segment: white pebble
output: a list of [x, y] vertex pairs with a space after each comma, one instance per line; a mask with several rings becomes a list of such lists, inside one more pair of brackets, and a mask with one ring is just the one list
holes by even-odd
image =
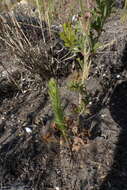
[[55, 187], [55, 190], [60, 190], [60, 188], [59, 187]]
[[32, 133], [32, 130], [30, 128], [26, 127], [25, 128], [26, 132], [28, 133]]
[[102, 119], [103, 118], [106, 117], [106, 114], [101, 114]]
[[23, 93], [25, 94], [27, 91], [28, 90], [24, 90]]
[[116, 78], [118, 79], [122, 76], [119, 75], [117, 75]]

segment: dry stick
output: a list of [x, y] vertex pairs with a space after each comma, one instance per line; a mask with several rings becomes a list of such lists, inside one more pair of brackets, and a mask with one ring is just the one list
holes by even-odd
[[[41, 29], [42, 34], [44, 43], [46, 46], [46, 42], [44, 34], [43, 29], [41, 18], [40, 7], [39, 6], [39, 2], [40, 1], [36, 0], [36, 3], [38, 11], [40, 23]], [[42, 1], [43, 1], [44, 0], [42, 0]]]
[[[21, 26], [19, 25], [21, 22], [20, 23], [17, 20], [15, 16], [12, 16], [12, 20], [14, 24], [16, 24], [18, 27], [15, 28], [17, 29], [17, 34], [19, 34], [19, 41], [21, 41], [20, 38], [21, 36], [19, 32], [18, 29], [20, 29], [20, 31], [24, 38], [25, 38], [24, 42], [27, 42], [29, 44], [30, 47], [32, 46], [29, 40], [28, 39], [21, 28]], [[25, 41], [26, 40], [26, 41]]]
[[[11, 38], [10, 37], [10, 42], [9, 42], [5, 39], [0, 36], [0, 39], [4, 42], [10, 47], [13, 49], [13, 48], [17, 46], [17, 50], [22, 53], [20, 49], [17, 45], [18, 44], [15, 44], [14, 40], [13, 42]], [[14, 47], [14, 45], [15, 45], [15, 46]], [[18, 48], [19, 48], [19, 49], [18, 50]]]
[[9, 47], [13, 48], [13, 46], [8, 42], [6, 42], [8, 41], [0, 36], [0, 39], [6, 43]]
[[118, 41], [115, 39], [110, 42], [99, 47], [98, 49], [101, 50], [99, 49], [103, 50], [105, 48], [110, 47], [116, 43]]
[[[21, 38], [22, 38], [23, 41], [31, 47], [31, 44], [26, 36], [20, 26], [17, 20], [16, 21], [16, 17], [13, 15], [11, 15], [11, 18], [14, 25], [16, 29], [16, 36], [15, 36], [18, 40], [15, 41], [18, 42], [19, 46], [21, 47], [23, 52], [25, 51], [23, 45], [21, 41]], [[22, 35], [21, 34], [23, 35], [24, 39], [20, 36]]]
[[[10, 39], [15, 44], [15, 47], [19, 46], [22, 49], [22, 52], [24, 50], [22, 44], [20, 43], [20, 39], [18, 40], [18, 36], [17, 36], [17, 33], [16, 34], [14, 32], [13, 35], [15, 35], [15, 37], [17, 39], [16, 41], [16, 43], [14, 42], [14, 39], [11, 38], [11, 36], [10, 36]], [[12, 19], [12, 21], [15, 27], [15, 22], [14, 22], [13, 14], [10, 13], [9, 15], [11, 20]], [[12, 31], [11, 27], [9, 25], [7, 25], [11, 33]], [[8, 33], [10, 35], [10, 34]], [[17, 32], [17, 31], [16, 31]], [[18, 49], [18, 48], [17, 49]]]
[[[36, 2], [38, 10], [39, 17], [41, 29], [43, 40], [45, 46], [46, 48], [46, 41], [43, 28], [41, 17], [41, 14], [39, 4], [39, 0], [36, 0]], [[48, 60], [48, 53], [45, 47], [45, 54]], [[47, 64], [47, 68], [50, 69], [51, 69], [50, 66], [50, 64]], [[45, 9], [46, 9], [45, 5], [45, 1], [43, 2], [44, 8]], [[42, 0], [42, 1], [43, 1], [44, 0]]]
[[[13, 33], [14, 37], [13, 38], [11, 37], [9, 32], [12, 32], [12, 28], [10, 27], [8, 23], [5, 23], [8, 29], [7, 31], [6, 29], [7, 36], [9, 36], [9, 40], [10, 42], [11, 43], [7, 42], [7, 40], [2, 38], [3, 37], [0, 37], [3, 41], [13, 49], [14, 48], [15, 48], [21, 53], [25, 51], [23, 45], [21, 41], [21, 35], [22, 34], [23, 35], [25, 39], [25, 41], [22, 37], [22, 40], [26, 43], [31, 47], [31, 44], [24, 33], [21, 29], [21, 28], [15, 17], [15, 16], [12, 15], [14, 14], [11, 14], [9, 15], [11, 20], [12, 20], [12, 25], [13, 27], [13, 24], [16, 29], [16, 34], [15, 32]], [[20, 29], [20, 30], [21, 34], [20, 33], [19, 33], [18, 29]]]
[[[43, 28], [41, 17], [41, 14], [39, 4], [39, 0], [36, 0], [36, 2], [38, 10], [39, 17], [41, 29], [43, 40], [43, 41], [46, 47], [46, 41]], [[48, 28], [50, 35], [50, 40], [51, 38], [51, 32], [50, 28], [49, 24], [50, 26], [49, 21], [49, 17], [50, 16], [46, 15], [48, 20]], [[48, 8], [45, 6], [45, 2], [46, 1], [42, 0], [43, 1], [44, 11]], [[45, 54], [48, 59], [48, 53], [45, 48]], [[46, 66], [48, 67], [46, 68], [51, 69], [50, 66], [50, 64]]]
[[[21, 41], [21, 38], [23, 39], [22, 40], [26, 43], [24, 44], [28, 44], [31, 48], [31, 44], [26, 36], [22, 30], [20, 26], [15, 17], [16, 16], [14, 16], [11, 14], [9, 15], [12, 20], [12, 22], [14, 26], [16, 29], [16, 34], [15, 32], [13, 33], [14, 37], [12, 38], [10, 35], [9, 31], [12, 32], [12, 30], [10, 26], [8, 24], [6, 25], [8, 29], [7, 32], [7, 36], [10, 36], [9, 39], [10, 42], [7, 42], [7, 40], [2, 38], [3, 37], [0, 37], [3, 41], [13, 49], [14, 48], [16, 48], [19, 52], [20, 53], [24, 52], [25, 51], [23, 45]], [[21, 36], [22, 33], [23, 37], [24, 35], [25, 40], [21, 37]], [[21, 33], [20, 35], [20, 31]]]
[[[24, 52], [24, 49], [22, 45], [20, 42], [18, 42], [18, 40], [17, 40], [18, 38], [17, 38], [17, 35], [14, 33], [13, 34], [15, 38], [15, 41], [14, 38], [11, 37], [9, 31], [7, 31], [7, 33], [8, 35], [7, 36], [9, 36], [9, 40], [11, 45], [12, 44], [11, 46], [9, 45], [10, 47], [12, 47], [12, 50], [13, 48], [16, 48], [19, 52]], [[8, 26], [8, 28], [10, 30], [10, 32], [12, 32], [12, 30], [11, 27], [9, 25], [7, 25]], [[8, 40], [5, 40], [5, 42]], [[20, 41], [20, 39], [19, 40]], [[9, 44], [9, 43], [8, 43]]]
[[[82, 74], [81, 85], [84, 86], [84, 82], [86, 81], [88, 77], [91, 64], [91, 58], [89, 61], [89, 54], [84, 56], [83, 69]], [[82, 93], [80, 93], [79, 96], [79, 106], [81, 106], [82, 102]], [[82, 109], [80, 113], [80, 116], [84, 111], [84, 109]]]

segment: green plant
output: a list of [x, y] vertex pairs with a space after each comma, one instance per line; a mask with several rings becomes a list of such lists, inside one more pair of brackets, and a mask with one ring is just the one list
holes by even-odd
[[66, 130], [66, 125], [64, 119], [64, 114], [63, 109], [61, 105], [60, 95], [57, 83], [54, 79], [50, 79], [49, 84], [48, 82], [49, 94], [50, 98], [52, 106], [52, 107], [54, 114], [54, 121], [58, 130], [60, 131], [62, 135], [65, 139], [66, 141], [66, 135], [67, 137]]
[[[90, 72], [90, 67], [92, 62], [93, 56], [97, 51], [100, 46], [99, 39], [100, 36], [103, 30], [103, 27], [106, 20], [110, 15], [112, 10], [114, 1], [112, 0], [111, 1], [107, 0], [94, 0], [96, 1], [89, 0], [87, 1], [79, 0], [80, 10], [78, 22], [74, 25], [71, 23], [67, 23], [63, 24], [63, 30], [60, 34], [61, 39], [64, 41], [65, 45], [66, 46], [74, 53], [80, 53], [83, 57], [83, 59], [78, 58], [77, 60], [79, 63], [81, 70], [81, 75], [80, 80], [75, 87], [79, 90], [79, 107], [83, 107], [84, 102], [88, 102], [83, 100], [84, 94], [85, 84]], [[85, 112], [83, 108], [80, 112], [81, 113]]]

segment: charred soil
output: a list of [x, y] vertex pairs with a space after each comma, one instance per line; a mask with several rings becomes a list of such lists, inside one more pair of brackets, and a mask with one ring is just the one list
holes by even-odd
[[[50, 65], [51, 70], [55, 67], [54, 75], [58, 81], [63, 104], [66, 114], [71, 113], [71, 105], [75, 104], [78, 98], [78, 94], [68, 90], [67, 85], [70, 81], [74, 58], [67, 60], [62, 58], [69, 53], [60, 40], [56, 30], [53, 35], [51, 44], [47, 41], [47, 48], [41, 41], [41, 34], [37, 30], [37, 36], [39, 35], [38, 43], [33, 45], [33, 50], [28, 49], [18, 60], [6, 45], [2, 42], [0, 48], [0, 74], [1, 72], [0, 81], [0, 190], [6, 189], [13, 190], [29, 189], [33, 190], [111, 190], [126, 190], [127, 188], [127, 112], [127, 25], [120, 22], [120, 14], [117, 12], [109, 18], [105, 24], [104, 31], [100, 39], [103, 44], [110, 44], [101, 48], [92, 64], [89, 78], [87, 82], [87, 89], [91, 95], [91, 99], [89, 107], [90, 113], [88, 117], [82, 117], [82, 128], [86, 131], [90, 131], [90, 135], [83, 135], [83, 145], [79, 151], [71, 151], [66, 144], [61, 144], [59, 134], [55, 136], [59, 139], [52, 141], [43, 138], [44, 127], [48, 128], [53, 118], [53, 115], [47, 91], [47, 78], [44, 76], [52, 77], [46, 70], [43, 74], [44, 78], [40, 78], [26, 68], [19, 64], [22, 59], [24, 66], [34, 53], [38, 59], [39, 64], [49, 64], [53, 58], [59, 60], [59, 64]], [[46, 47], [49, 54], [48, 59], [42, 56]], [[42, 47], [39, 56], [36, 52], [37, 47]], [[76, 122], [76, 117], [72, 115], [72, 119]], [[53, 52], [49, 47], [53, 46]]]

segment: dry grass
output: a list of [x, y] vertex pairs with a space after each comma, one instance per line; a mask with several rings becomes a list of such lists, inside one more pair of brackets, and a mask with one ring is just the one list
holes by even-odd
[[[60, 75], [60, 68], [63, 67], [68, 67], [66, 63], [66, 65], [64, 65], [65, 61], [68, 56], [68, 52], [61, 42], [61, 41], [58, 36], [58, 30], [60, 29], [54, 29], [51, 24], [50, 19], [49, 17], [48, 19], [48, 14], [45, 11], [45, 15], [47, 14], [47, 17], [44, 17], [44, 19], [42, 22], [42, 16], [40, 11], [39, 9], [38, 14], [36, 17], [36, 12], [32, 12], [31, 7], [29, 8], [25, 5], [21, 5], [20, 7], [19, 4], [15, 10], [14, 8], [14, 12], [3, 14], [0, 17], [0, 39], [12, 51], [21, 66], [22, 66], [28, 70], [35, 75], [39, 75], [40, 76], [42, 80], [47, 80], [52, 77], [56, 76], [57, 74]], [[26, 11], [27, 8], [27, 10], [26, 14], [21, 13]], [[25, 6], [26, 9], [24, 9]], [[61, 4], [63, 3], [62, 1]], [[63, 70], [62, 73], [63, 75]]]

